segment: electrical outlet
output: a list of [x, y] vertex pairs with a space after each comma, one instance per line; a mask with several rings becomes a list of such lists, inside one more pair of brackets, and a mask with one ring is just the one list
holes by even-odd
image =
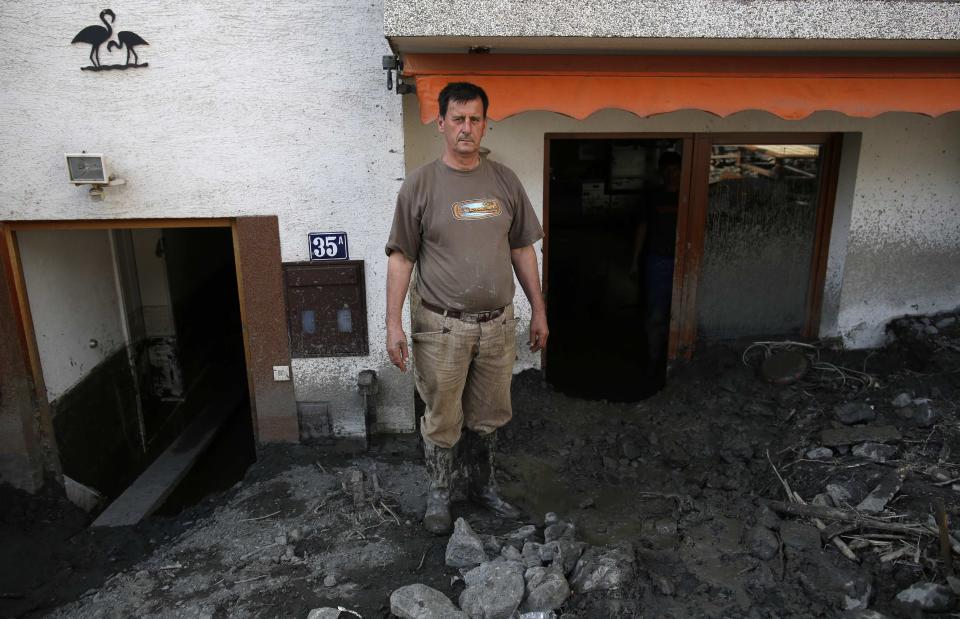
[[291, 381], [290, 370], [290, 366], [273, 366], [273, 371], [274, 381], [280, 382], [287, 381]]

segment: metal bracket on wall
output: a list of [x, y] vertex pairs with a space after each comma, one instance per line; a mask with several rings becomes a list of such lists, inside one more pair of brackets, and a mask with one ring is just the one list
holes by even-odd
[[394, 90], [394, 73], [396, 73], [396, 93], [402, 95], [416, 92], [416, 85], [404, 82], [402, 77], [403, 63], [399, 56], [393, 55], [382, 56], [382, 67], [387, 73], [387, 90]]

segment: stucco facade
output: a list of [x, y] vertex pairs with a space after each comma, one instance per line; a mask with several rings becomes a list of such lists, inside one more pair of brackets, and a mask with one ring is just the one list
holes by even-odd
[[[386, 89], [379, 56], [390, 52], [382, 30], [382, 6], [376, 2], [346, 7], [341, 3], [208, 3], [132, 2], [113, 6], [115, 31], [131, 29], [150, 43], [136, 49], [143, 67], [119, 71], [88, 72], [90, 45], [69, 43], [83, 27], [98, 23], [99, 4], [56, 5], [27, 1], [0, 5], [0, 44], [11, 53], [1, 68], [0, 145], [10, 165], [0, 184], [0, 221], [230, 218], [251, 215], [277, 215], [283, 262], [308, 261], [307, 233], [332, 230], [348, 232], [351, 258], [365, 261], [370, 354], [365, 357], [293, 359], [292, 374], [297, 399], [327, 401], [362, 418], [355, 382], [360, 369], [377, 369], [381, 380], [374, 430], [411, 431], [413, 422], [413, 381], [390, 368], [384, 345], [384, 245], [396, 192], [404, 174], [401, 99]], [[32, 251], [30, 235], [24, 235], [24, 272], [38, 306], [36, 334], [51, 398], [69, 388], [105, 350], [123, 345], [116, 312], [108, 333], [90, 336], [90, 329], [68, 329], [74, 340], [65, 344], [59, 336], [68, 323], [46, 317], [67, 310], [44, 302], [58, 285], [58, 263], [47, 253]], [[84, 151], [105, 154], [112, 173], [127, 184], [107, 189], [103, 202], [91, 201], [85, 188], [68, 184], [63, 153]], [[110, 264], [100, 270], [103, 295], [97, 294], [98, 305], [117, 301]], [[105, 44], [99, 52], [102, 64], [124, 63], [126, 50], [107, 51]], [[109, 263], [107, 233], [101, 231], [102, 247]], [[97, 349], [88, 347], [91, 337], [102, 343]], [[59, 342], [47, 351], [45, 342]]]

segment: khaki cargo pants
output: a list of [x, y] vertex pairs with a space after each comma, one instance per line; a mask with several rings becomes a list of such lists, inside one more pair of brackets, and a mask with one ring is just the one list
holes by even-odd
[[480, 434], [487, 434], [506, 424], [512, 417], [510, 390], [516, 351], [516, 321], [512, 304], [508, 305], [501, 316], [483, 323], [472, 322], [441, 315], [414, 304], [412, 308], [412, 349], [416, 387], [427, 408], [420, 427], [423, 438], [442, 448], [452, 448], [458, 441], [464, 426]]

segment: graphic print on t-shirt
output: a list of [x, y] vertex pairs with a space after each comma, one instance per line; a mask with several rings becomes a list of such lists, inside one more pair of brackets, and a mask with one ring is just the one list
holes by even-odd
[[498, 216], [502, 214], [502, 208], [498, 200], [494, 198], [488, 198], [486, 199], [477, 199], [460, 201], [453, 204], [452, 207], [454, 217], [458, 220], [467, 221], [473, 221], [487, 219]]

